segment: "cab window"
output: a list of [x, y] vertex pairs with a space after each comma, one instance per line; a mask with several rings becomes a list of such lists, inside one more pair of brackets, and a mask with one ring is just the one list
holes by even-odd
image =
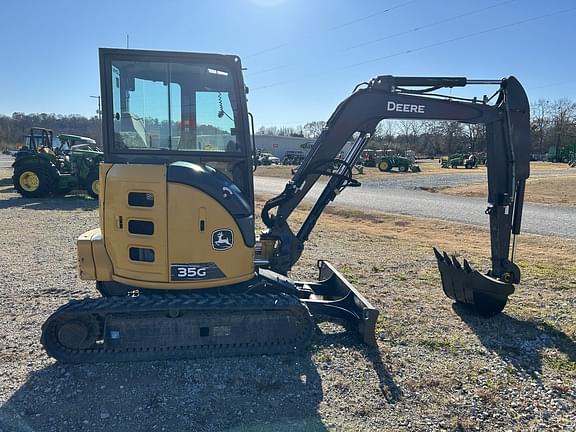
[[114, 150], [119, 152], [174, 151], [197, 152], [226, 152], [237, 153], [241, 151], [237, 134], [237, 103], [231, 74], [221, 66], [216, 67], [206, 64], [188, 63], [123, 61], [117, 60], [112, 63], [112, 92], [114, 124]]

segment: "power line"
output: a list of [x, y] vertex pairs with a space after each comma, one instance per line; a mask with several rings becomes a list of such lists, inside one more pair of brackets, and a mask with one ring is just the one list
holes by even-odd
[[568, 80], [570, 81], [564, 81], [553, 83], [546, 84], [538, 86], [532, 87], [527, 88], [526, 90], [533, 90], [551, 87], [558, 86], [567, 85], [571, 85], [576, 84], [576, 81], [572, 80]]
[[326, 30], [331, 31], [343, 28], [354, 24], [374, 17], [382, 14], [387, 13], [400, 8], [408, 5], [417, 1], [418, 0], [411, 0], [376, 12], [354, 20], [338, 25]]
[[569, 12], [576, 10], [576, 7], [569, 8], [517, 21], [483, 30], [470, 33], [457, 37], [441, 41], [415, 48], [401, 51], [388, 55], [374, 58], [344, 66], [339, 68], [331, 69], [330, 72], [323, 72], [310, 76], [310, 75], [258, 87], [252, 88], [253, 91], [261, 90], [307, 79], [331, 74], [336, 71], [340, 71], [375, 62], [413, 53], [435, 47], [481, 35], [534, 21]]
[[[369, 45], [396, 37], [405, 35], [452, 21], [471, 15], [483, 12], [487, 10], [502, 6], [506, 4], [515, 2], [519, 0], [507, 0], [489, 6], [446, 18], [438, 21], [418, 26], [412, 29], [388, 35], [367, 41], [358, 44], [334, 51], [331, 54], [320, 56], [326, 58], [336, 53], [343, 52]], [[294, 65], [286, 64], [282, 64], [258, 71], [252, 72], [248, 71], [248, 75], [253, 76], [262, 74], [290, 67], [294, 67]]]
[[[410, 0], [403, 3], [398, 4], [394, 6], [386, 8], [370, 14], [323, 30], [319, 30], [314, 33], [329, 32], [334, 31], [357, 23], [374, 17], [380, 15], [387, 13], [399, 8], [406, 6], [420, 0]], [[274, 51], [289, 45], [296, 41], [304, 39], [304, 37], [299, 37], [282, 43], [278, 45], [268, 48], [262, 50], [245, 56], [246, 59], [254, 57]], [[305, 37], [311, 37], [309, 35]]]
[[346, 51], [376, 43], [396, 37], [401, 36], [424, 29], [432, 27], [452, 21], [498, 7], [502, 6], [506, 4], [511, 3], [518, 1], [519, 0], [507, 0], [492, 5], [487, 7], [482, 8], [467, 12], [440, 20], [431, 23], [418, 26], [410, 30], [400, 32], [392, 34], [382, 37], [363, 42], [346, 48], [342, 51]]

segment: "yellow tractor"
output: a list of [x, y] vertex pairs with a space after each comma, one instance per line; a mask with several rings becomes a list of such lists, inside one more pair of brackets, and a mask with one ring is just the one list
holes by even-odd
[[[240, 59], [233, 55], [100, 49], [100, 68], [103, 109], [104, 162], [100, 164], [99, 227], [81, 235], [78, 240], [78, 264], [81, 280], [94, 280], [102, 298], [74, 300], [56, 310], [43, 325], [42, 342], [48, 354], [63, 362], [126, 361], [232, 355], [287, 353], [305, 349], [314, 338], [318, 317], [341, 320], [366, 343], [375, 346], [378, 311], [327, 261], [318, 261], [319, 279], [311, 282], [296, 282], [287, 275], [301, 255], [307, 238], [327, 204], [346, 186], [359, 186], [351, 171], [381, 118], [448, 119], [487, 124], [490, 129], [488, 150], [491, 161], [502, 160], [489, 166], [489, 200], [492, 240], [492, 269], [487, 276], [437, 251], [438, 263], [446, 295], [488, 316], [501, 311], [521, 274], [509, 257], [510, 234], [519, 232], [524, 182], [528, 175], [529, 111], [525, 95], [516, 78], [478, 83], [499, 85], [500, 97], [496, 105], [438, 97], [404, 87], [457, 87], [473, 83], [463, 78], [420, 78], [379, 76], [341, 103], [283, 192], [265, 203], [261, 217], [267, 229], [256, 237], [253, 183], [256, 155]], [[291, 214], [322, 174], [328, 177], [324, 190], [296, 233], [287, 225]], [[353, 135], [356, 142], [343, 158], [337, 157]]]

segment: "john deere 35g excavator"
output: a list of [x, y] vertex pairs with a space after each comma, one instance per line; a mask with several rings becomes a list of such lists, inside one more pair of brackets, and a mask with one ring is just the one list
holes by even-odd
[[[485, 275], [435, 249], [444, 291], [450, 298], [470, 306], [483, 316], [500, 313], [520, 279], [520, 271], [514, 263], [510, 237], [520, 231], [525, 180], [529, 175], [529, 105], [523, 88], [514, 77], [493, 81], [476, 81], [458, 78], [380, 76], [358, 87], [336, 109], [300, 167], [279, 195], [266, 202], [261, 215], [267, 230], [255, 236], [253, 173], [256, 155], [240, 58], [230, 55], [100, 49], [100, 67], [103, 108], [104, 161], [100, 166], [100, 227], [82, 234], [78, 240], [78, 264], [81, 279], [94, 280], [102, 298], [71, 301], [54, 312], [43, 325], [42, 342], [48, 354], [63, 362], [119, 361], [186, 358], [209, 356], [285, 353], [304, 349], [312, 341], [316, 328], [313, 316], [342, 319], [367, 344], [376, 345], [375, 328], [378, 312], [328, 261], [318, 261], [319, 281], [297, 282], [286, 276], [303, 252], [304, 244], [326, 206], [347, 186], [359, 186], [351, 170], [380, 120], [388, 118], [450, 120], [487, 125], [488, 177], [489, 192], [487, 213], [490, 223], [492, 269]], [[289, 225], [290, 216], [321, 176], [328, 176], [327, 184], [296, 232]], [[497, 85], [494, 97], [481, 100], [441, 96], [437, 90], [473, 84]], [[342, 160], [337, 157], [352, 136], [355, 143]]]

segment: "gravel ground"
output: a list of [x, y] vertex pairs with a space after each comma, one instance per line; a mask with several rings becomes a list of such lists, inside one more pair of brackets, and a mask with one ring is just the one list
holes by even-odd
[[[425, 160], [419, 162], [422, 171], [418, 173], [380, 172], [377, 168], [365, 167], [363, 174], [355, 174], [355, 178], [368, 188], [389, 189], [430, 190], [434, 191], [449, 187], [454, 187], [480, 183], [486, 183], [487, 172], [485, 167], [480, 167], [476, 169], [467, 169], [463, 168], [453, 169], [442, 169], [437, 161]], [[566, 164], [556, 164], [544, 162], [532, 162], [530, 178], [562, 177], [571, 171]], [[292, 177], [293, 166], [259, 166], [255, 173], [256, 177], [270, 177], [288, 179]]]
[[[308, 354], [300, 356], [267, 356], [191, 361], [85, 365], [61, 365], [46, 356], [39, 343], [41, 324], [55, 308], [71, 299], [97, 295], [91, 284], [78, 280], [75, 268], [75, 238], [98, 223], [95, 202], [75, 195], [45, 202], [18, 198], [9, 187], [10, 170], [0, 169], [0, 272], [2, 276], [0, 341], [0, 431], [23, 431], [382, 431], [475, 430], [506, 431], [574, 430], [576, 426], [576, 380], [575, 311], [576, 287], [575, 242], [563, 242], [570, 265], [559, 268], [536, 257], [525, 274], [524, 282], [504, 314], [490, 320], [481, 320], [452, 305], [442, 294], [430, 247], [384, 234], [383, 226], [397, 227], [401, 235], [415, 220], [401, 217], [367, 223], [333, 215], [324, 216], [294, 274], [298, 278], [315, 278], [314, 262], [318, 258], [330, 259], [382, 311], [378, 326], [379, 349], [367, 349], [337, 325], [321, 324], [322, 332]], [[476, 228], [465, 228], [470, 244], [476, 244]], [[441, 236], [452, 236], [460, 229], [439, 228]], [[533, 241], [546, 251], [546, 238], [535, 236]]]
[[[400, 188], [379, 188], [369, 183], [363, 185], [359, 188], [348, 188], [336, 198], [335, 203], [340, 206], [344, 206], [355, 209], [378, 211], [389, 213], [439, 219], [484, 226], [488, 226], [488, 217], [485, 213], [486, 205], [486, 198], [471, 198], [448, 195], [417, 190], [408, 191]], [[576, 239], [576, 208], [541, 205], [525, 203], [523, 213], [522, 231], [531, 233]], [[255, 177], [255, 187], [256, 193], [277, 194], [283, 190], [286, 182], [284, 179], [268, 177]], [[321, 185], [317, 184], [309, 193], [309, 199], [318, 197], [321, 191]]]
[[0, 168], [10, 168], [12, 164], [14, 159], [13, 157], [8, 155], [0, 154]]
[[[388, 176], [384, 173], [378, 178], [372, 178], [365, 180], [361, 180], [364, 187], [370, 188], [374, 188], [422, 190], [439, 190], [443, 188], [450, 187], [467, 185], [475, 183], [487, 183], [487, 174], [485, 170], [475, 169], [470, 170], [462, 169], [458, 170], [464, 172], [428, 175], [409, 174], [392, 176]], [[530, 178], [540, 178], [565, 175], [565, 173], [558, 170], [552, 170], [548, 171], [539, 171], [531, 173]]]
[[466, 173], [456, 175], [452, 173], [429, 175], [421, 175], [405, 174], [407, 175], [385, 177], [384, 173], [381, 178], [373, 179], [362, 181], [363, 186], [370, 188], [405, 189], [436, 189], [453, 186], [458, 186], [473, 183], [480, 183], [486, 181], [486, 174], [485, 170], [480, 171], [476, 170], [466, 170]]

